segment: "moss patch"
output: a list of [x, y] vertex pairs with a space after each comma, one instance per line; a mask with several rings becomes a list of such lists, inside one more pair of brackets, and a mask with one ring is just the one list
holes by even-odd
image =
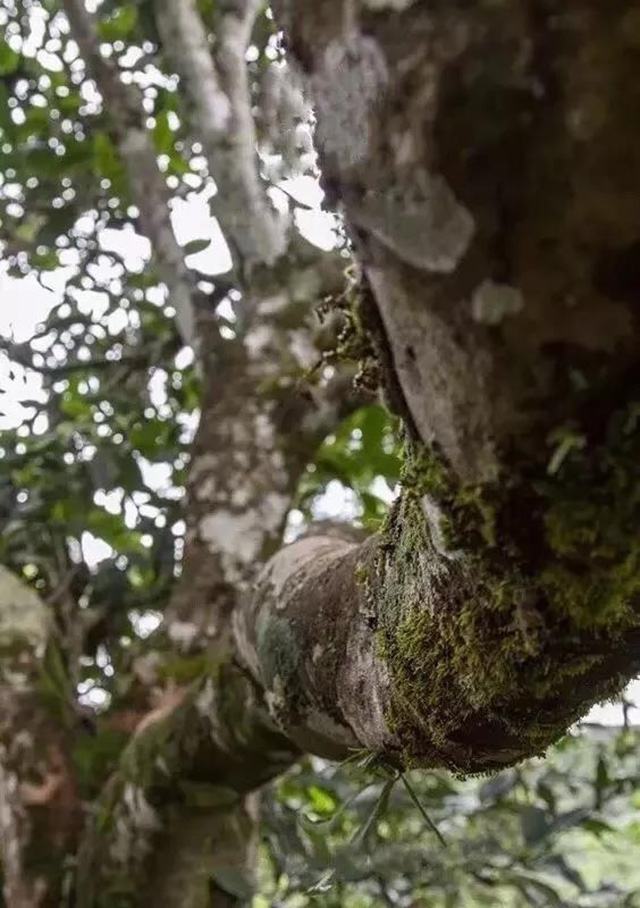
[[581, 432], [585, 444], [569, 446], [560, 459], [546, 449], [537, 461], [526, 464], [502, 486], [469, 487], [458, 483], [437, 452], [408, 444], [404, 475], [404, 492], [388, 518], [379, 552], [372, 592], [378, 617], [380, 649], [391, 673], [394, 688], [387, 716], [408, 765], [446, 765], [463, 772], [486, 771], [540, 752], [558, 738], [592, 703], [615, 694], [627, 679], [597, 670], [607, 656], [624, 645], [625, 632], [639, 625], [640, 569], [640, 483], [636, 474], [640, 449], [639, 408], [632, 403], [614, 414], [601, 433]]

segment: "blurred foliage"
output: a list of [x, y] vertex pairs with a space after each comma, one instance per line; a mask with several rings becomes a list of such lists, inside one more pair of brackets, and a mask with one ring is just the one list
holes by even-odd
[[386, 808], [370, 822], [386, 782], [379, 770], [362, 768], [362, 760], [337, 768], [314, 758], [279, 780], [265, 800], [261, 884], [252, 908], [375, 908], [392, 905], [401, 908], [526, 908], [583, 908], [636, 908], [640, 903], [640, 731], [586, 726], [563, 740], [545, 760], [534, 760], [489, 779], [460, 780], [441, 772], [411, 772], [411, 784], [427, 813], [447, 842], [444, 848], [402, 784], [393, 785]]
[[[398, 422], [381, 405], [371, 405], [360, 409], [342, 423], [334, 434], [326, 438], [300, 484], [297, 505], [308, 520], [313, 519], [314, 508], [330, 483], [338, 482], [353, 494], [353, 501], [358, 521], [368, 530], [375, 530], [387, 511], [388, 502], [395, 491], [400, 477], [400, 444], [396, 431]], [[387, 493], [383, 498], [381, 490]]]
[[[198, 416], [200, 386], [189, 351], [182, 349], [164, 291], [147, 267], [148, 253], [136, 254], [137, 215], [99, 96], [87, 77], [57, 0], [0, 0], [0, 239], [3, 273], [26, 281], [19, 293], [51, 292], [50, 313], [30, 338], [0, 338], [0, 407], [10, 398], [11, 427], [0, 439], [0, 560], [34, 585], [55, 613], [60, 645], [43, 667], [43, 691], [90, 719], [90, 730], [78, 730], [73, 756], [82, 793], [92, 799], [113, 766], [129, 734], [122, 711], [135, 697], [135, 677], [147, 668], [157, 645], [152, 633], [181, 565], [184, 529], [182, 501], [191, 440]], [[253, 906], [343, 908], [467, 908], [471, 906], [639, 906], [640, 816], [638, 733], [590, 730], [565, 740], [545, 762], [535, 762], [491, 779], [461, 781], [440, 773], [412, 774], [412, 789], [448, 844], [444, 849], [407, 789], [365, 757], [339, 769], [310, 759], [285, 776], [265, 797], [261, 885]], [[200, 148], [189, 134], [175, 80], [165, 66], [149, 0], [123, 3], [106, 0], [100, 7], [100, 34], [106, 52], [120, 67], [123, 81], [139, 86], [162, 169], [175, 200], [193, 200], [212, 188]], [[382, 406], [368, 406], [353, 414], [321, 445], [300, 484], [291, 523], [294, 531], [323, 511], [330, 493], [344, 502], [350, 518], [371, 530], [380, 524], [399, 480], [399, 458], [394, 422]], [[307, 150], [278, 142], [264, 109], [257, 109], [264, 172], [288, 177], [309, 167]], [[260, 17], [249, 62], [258, 106], [279, 57], [273, 23], [266, 10]], [[189, 680], [199, 666], [177, 656], [165, 666], [166, 680]], [[201, 0], [202, 15], [215, 27], [216, 3]], [[185, 246], [192, 255], [210, 242], [196, 237]], [[216, 279], [200, 281], [204, 292], [212, 293]], [[220, 324], [230, 327], [228, 309]]]

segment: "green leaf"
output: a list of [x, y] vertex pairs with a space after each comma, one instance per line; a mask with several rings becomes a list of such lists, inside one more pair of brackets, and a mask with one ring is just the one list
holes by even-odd
[[4, 41], [0, 41], [0, 76], [9, 75], [17, 71], [19, 68], [21, 60], [21, 56], [16, 52]]
[[198, 239], [190, 241], [183, 246], [183, 251], [186, 256], [198, 253], [208, 248], [212, 242], [211, 238], [206, 238], [204, 239]]
[[153, 132], [156, 149], [158, 153], [170, 154], [173, 150], [175, 142], [175, 136], [169, 124], [169, 119], [167, 111], [160, 111], [156, 116], [156, 122]]
[[606, 834], [615, 832], [615, 830], [609, 823], [597, 818], [590, 817], [590, 818], [584, 820], [580, 823], [581, 828], [589, 832], [599, 838]]
[[395, 776], [386, 781], [383, 786], [380, 795], [369, 816], [359, 829], [356, 830], [351, 840], [351, 844], [355, 847], [362, 845], [365, 841], [368, 835], [376, 826], [380, 818], [386, 810], [391, 792], [398, 778], [399, 777]]
[[333, 829], [338, 825], [338, 821], [343, 817], [348, 809], [360, 796], [363, 792], [376, 783], [372, 781], [346, 799], [333, 814], [325, 819], [318, 820], [314, 820], [308, 817], [303, 814], [299, 814], [299, 820], [301, 827], [307, 831], [315, 831], [319, 828], [326, 830]]
[[100, 22], [98, 31], [100, 38], [105, 41], [112, 42], [118, 40], [123, 40], [133, 32], [138, 22], [138, 12], [136, 7], [132, 5], [120, 7], [114, 11], [110, 17]]

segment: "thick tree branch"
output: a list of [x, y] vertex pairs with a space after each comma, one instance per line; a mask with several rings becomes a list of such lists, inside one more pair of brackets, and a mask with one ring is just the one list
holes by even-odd
[[628, 17], [616, 4], [533, 10], [525, 0], [499, 9], [491, 3], [380, 4], [335, 1], [327, 6], [280, 2], [282, 21], [316, 104], [324, 177], [350, 221], [366, 274], [365, 302], [378, 316], [376, 336], [390, 387], [410, 429], [404, 491], [382, 535], [359, 548], [319, 541], [300, 542], [273, 558], [237, 626], [240, 646], [283, 727], [304, 744], [320, 734], [324, 751], [357, 741], [398, 762], [479, 771], [514, 762], [554, 742], [593, 702], [610, 695], [639, 670], [640, 553], [636, 543], [640, 509], [636, 487], [639, 329], [635, 272], [629, 264], [640, 235], [640, 96], [637, 87], [640, 51]]
[[120, 768], [110, 780], [94, 809], [79, 855], [77, 908], [92, 908], [125, 893], [131, 905], [146, 905], [152, 891], [155, 903], [164, 908], [205, 905], [217, 908], [227, 904], [223, 898], [208, 900], [217, 869], [241, 865], [247, 854], [229, 850], [234, 824], [240, 823], [245, 832], [251, 833], [251, 817], [246, 814], [245, 795], [284, 770], [298, 757], [298, 750], [277, 731], [262, 704], [262, 692], [223, 654], [216, 665], [213, 655], [208, 675], [190, 687], [168, 710], [144, 723], [133, 737], [121, 759]]
[[200, 295], [193, 276], [185, 264], [183, 253], [175, 238], [170, 218], [170, 194], [157, 163], [157, 157], [151, 136], [145, 125], [145, 115], [140, 91], [133, 85], [125, 85], [121, 80], [118, 65], [101, 54], [95, 18], [86, 8], [84, 0], [63, 0], [63, 5], [89, 74], [95, 81], [103, 102], [127, 176], [132, 198], [139, 210], [141, 227], [151, 242], [154, 266], [158, 276], [167, 286], [171, 303], [176, 310], [178, 327], [185, 344], [198, 348], [196, 324], [197, 305]]

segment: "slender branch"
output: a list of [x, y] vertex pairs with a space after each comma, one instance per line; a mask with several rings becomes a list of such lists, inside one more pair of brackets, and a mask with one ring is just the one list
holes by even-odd
[[218, 188], [216, 211], [240, 273], [260, 264], [271, 265], [285, 252], [287, 240], [287, 221], [274, 210], [259, 176], [256, 149], [256, 137], [248, 72], [245, 57], [255, 18], [261, 4], [253, 0], [244, 0], [240, 3], [222, 5], [213, 53], [195, 0], [159, 0], [156, 5], [157, 24], [170, 62], [179, 74], [192, 115], [193, 126], [202, 143], [209, 168]]
[[158, 168], [156, 154], [151, 137], [144, 123], [145, 116], [141, 94], [135, 86], [123, 84], [117, 64], [101, 55], [95, 17], [87, 9], [83, 0], [63, 0], [63, 5], [89, 73], [94, 79], [100, 92], [128, 178], [132, 197], [140, 212], [141, 227], [151, 242], [154, 266], [161, 280], [167, 285], [171, 302], [176, 311], [179, 329], [185, 343], [197, 348], [196, 312], [199, 293], [194, 278], [185, 264], [183, 253], [175, 238], [170, 218], [171, 197], [164, 178]]

